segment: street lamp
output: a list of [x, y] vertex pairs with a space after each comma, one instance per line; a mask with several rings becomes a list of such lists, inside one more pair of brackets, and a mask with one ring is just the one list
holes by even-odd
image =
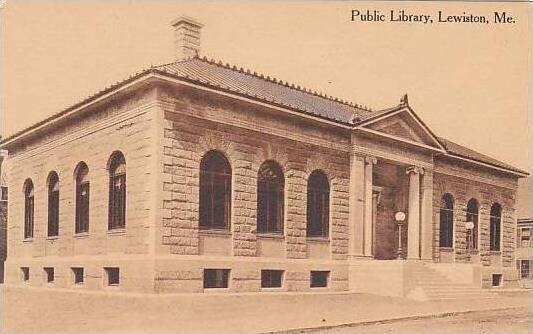
[[406, 218], [406, 214], [401, 211], [397, 211], [399, 212], [396, 212], [394, 217], [398, 226], [398, 241], [397, 258], [400, 259], [402, 258], [402, 226]]

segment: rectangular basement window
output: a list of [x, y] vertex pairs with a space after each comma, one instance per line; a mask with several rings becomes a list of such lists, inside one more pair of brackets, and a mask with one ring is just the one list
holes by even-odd
[[20, 268], [21, 272], [21, 275], [22, 281], [27, 282], [29, 281], [29, 267], [22, 267]]
[[53, 283], [55, 279], [54, 267], [45, 267], [44, 270], [45, 275], [45, 279], [47, 283]]
[[120, 283], [120, 272], [118, 267], [107, 267], [105, 268], [104, 268], [106, 276], [106, 285], [109, 286], [118, 286]]
[[330, 271], [311, 271], [310, 280], [310, 287], [312, 288], [327, 287], [328, 285], [328, 280], [330, 273]]
[[493, 274], [492, 277], [492, 286], [494, 287], [498, 287], [502, 285], [502, 274]]
[[282, 287], [282, 280], [284, 271], [282, 270], [261, 270], [261, 288], [278, 288]]
[[83, 284], [84, 282], [84, 268], [80, 267], [73, 267], [71, 268], [74, 278], [74, 284]]
[[203, 282], [204, 288], [228, 288], [228, 285], [230, 269], [204, 269], [203, 278]]

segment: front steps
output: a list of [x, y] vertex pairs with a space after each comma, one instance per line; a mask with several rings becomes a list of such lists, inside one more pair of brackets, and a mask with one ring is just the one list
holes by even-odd
[[462, 283], [456, 282], [423, 263], [419, 263], [411, 268], [411, 272], [414, 288], [407, 295], [408, 298], [419, 300], [445, 300], [468, 299], [486, 299], [495, 298], [494, 294], [487, 291], [473, 284]]

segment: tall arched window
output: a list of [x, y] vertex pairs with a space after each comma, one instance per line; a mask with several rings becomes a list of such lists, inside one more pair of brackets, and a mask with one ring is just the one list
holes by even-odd
[[122, 153], [116, 152], [111, 155], [109, 166], [109, 215], [108, 230], [125, 228], [126, 198], [126, 166], [125, 159]]
[[50, 237], [54, 236], [58, 236], [59, 228], [59, 180], [58, 176], [56, 172], [50, 172], [48, 179], [48, 231], [47, 235]]
[[478, 241], [479, 229], [478, 227], [479, 207], [478, 203], [476, 199], [470, 199], [467, 204], [466, 217], [466, 222], [472, 222], [473, 226], [469, 233], [467, 245], [467, 248], [478, 249]]
[[30, 179], [26, 179], [24, 186], [24, 195], [25, 199], [24, 206], [24, 239], [33, 238], [34, 226], [34, 188], [33, 183]]
[[454, 231], [453, 222], [453, 216], [454, 200], [452, 195], [448, 194], [444, 194], [441, 201], [440, 216], [440, 224], [439, 247], [453, 247], [453, 229]]
[[80, 162], [75, 170], [76, 197], [75, 204], [75, 233], [84, 233], [89, 231], [89, 214], [90, 192], [89, 174], [89, 170], [87, 166], [84, 162]]
[[258, 173], [257, 197], [257, 214], [258, 224], [257, 229], [258, 233], [283, 233], [284, 181], [284, 176], [281, 168], [275, 161], [266, 161], [261, 166]]
[[501, 231], [501, 222], [502, 208], [498, 203], [494, 203], [491, 207], [490, 216], [490, 251], [500, 251], [500, 247], [501, 237], [500, 239]]
[[231, 168], [229, 163], [225, 157], [219, 152], [215, 151], [210, 151], [205, 154], [200, 163], [200, 218], [199, 225], [201, 229], [229, 229], [230, 224], [231, 202]]
[[311, 173], [308, 180], [307, 195], [307, 237], [327, 237], [329, 228], [329, 197], [330, 191], [328, 179], [324, 173], [320, 170], [316, 170]]

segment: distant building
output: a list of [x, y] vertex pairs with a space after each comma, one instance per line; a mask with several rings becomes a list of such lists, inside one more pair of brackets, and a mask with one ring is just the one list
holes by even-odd
[[7, 199], [8, 201], [7, 183], [5, 179], [5, 175], [2, 169], [2, 164], [7, 152], [3, 151], [0, 151], [0, 283], [4, 283], [4, 264], [6, 259], [7, 253]]
[[112, 289], [124, 292], [167, 293], [317, 291], [354, 291], [390, 295], [446, 298], [455, 293], [490, 287], [516, 286], [518, 281], [514, 265], [515, 204], [518, 179], [527, 176], [526, 172], [435, 135], [410, 106], [406, 95], [392, 108], [375, 111], [262, 74], [199, 57], [201, 24], [183, 17], [175, 22], [176, 62], [147, 69], [3, 140], [0, 147], [9, 151], [6, 169], [10, 189], [7, 281], [11, 284], [93, 290]]
[[517, 246], [515, 255], [517, 268], [519, 274], [520, 286], [524, 287], [533, 288], [533, 218], [528, 218], [526, 219], [518, 219], [517, 224], [517, 240], [516, 242]]

